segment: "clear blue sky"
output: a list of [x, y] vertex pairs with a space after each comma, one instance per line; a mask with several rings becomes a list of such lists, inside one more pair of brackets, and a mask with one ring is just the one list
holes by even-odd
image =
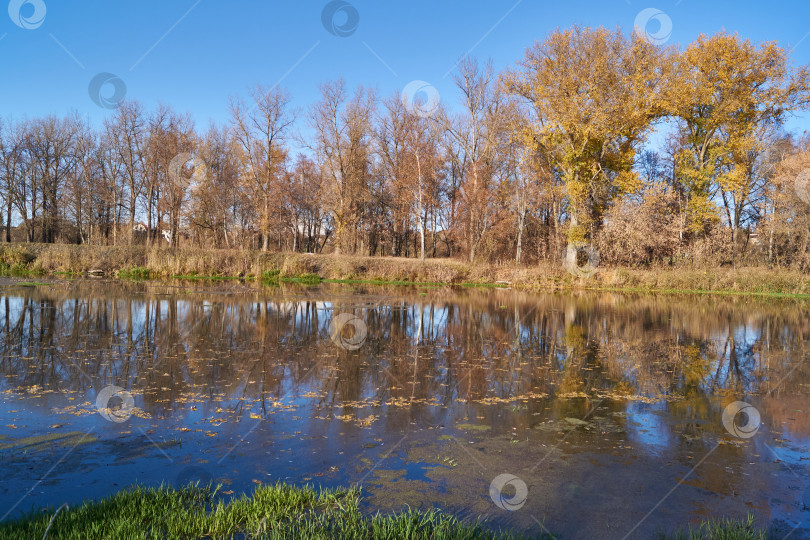
[[[577, 24], [632, 29], [637, 14], [649, 6], [661, 10], [672, 20], [672, 34], [667, 43], [686, 44], [699, 34], [728, 29], [756, 41], [773, 40], [793, 51], [794, 63], [810, 63], [810, 1], [673, 0], [519, 1], [419, 0], [396, 2], [389, 0], [349, 0], [360, 18], [355, 31], [345, 38], [330, 34], [321, 21], [325, 0], [278, 1], [154, 0], [123, 1], [12, 0], [11, 7], [21, 4], [22, 16], [34, 30], [18, 27], [4, 8], [0, 12], [0, 116], [35, 116], [76, 110], [97, 123], [111, 112], [96, 105], [88, 95], [88, 84], [97, 73], [109, 71], [126, 83], [126, 97], [136, 99], [151, 107], [162, 101], [183, 112], [191, 112], [201, 130], [211, 121], [219, 123], [228, 121], [227, 98], [257, 83], [272, 85], [280, 81], [302, 111], [317, 98], [318, 83], [343, 76], [351, 87], [360, 84], [377, 87], [384, 96], [416, 79], [434, 85], [450, 108], [457, 100], [448, 72], [459, 57], [469, 51], [481, 59], [492, 58], [498, 70], [519, 60], [528, 46], [555, 28]], [[792, 130], [810, 129], [810, 114], [789, 123]], [[339, 27], [346, 22], [345, 10], [333, 19]], [[35, 2], [46, 6], [36, 14]]]

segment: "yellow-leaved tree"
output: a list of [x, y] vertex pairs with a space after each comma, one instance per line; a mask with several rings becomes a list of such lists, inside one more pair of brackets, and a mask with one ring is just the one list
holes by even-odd
[[757, 46], [735, 34], [719, 33], [711, 36], [701, 35], [679, 55], [672, 90], [669, 96], [671, 114], [678, 119], [676, 174], [687, 196], [687, 229], [693, 233], [701, 233], [720, 218], [715, 201], [720, 197], [725, 202], [730, 229], [736, 232], [746, 206], [752, 202], [752, 195], [760, 178], [756, 173], [755, 160], [762, 152], [763, 133], [782, 122], [787, 113], [807, 106], [809, 82], [807, 67], [794, 72], [790, 67], [787, 53], [771, 41]]
[[569, 222], [568, 241], [584, 241], [600, 226], [605, 210], [617, 196], [637, 190], [642, 182], [633, 169], [637, 149], [644, 140], [653, 122], [666, 113], [669, 62], [664, 61], [669, 51], [656, 46], [637, 36], [627, 37], [619, 30], [574, 27], [552, 32], [545, 40], [530, 47], [516, 69], [507, 72], [502, 80], [507, 92], [525, 98], [531, 113], [526, 138], [551, 166], [564, 185], [567, 195]]

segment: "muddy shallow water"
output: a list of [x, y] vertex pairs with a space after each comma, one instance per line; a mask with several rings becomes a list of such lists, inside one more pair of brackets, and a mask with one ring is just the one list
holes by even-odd
[[441, 508], [458, 516], [533, 533], [548, 530], [560, 538], [642, 538], [717, 516], [743, 518], [749, 513], [776, 538], [810, 538], [810, 317], [808, 301], [704, 296], [595, 294], [533, 294], [502, 290], [328, 286], [272, 288], [240, 283], [127, 283], [102, 281], [55, 281], [47, 286], [28, 286], [6, 279], [0, 285], [0, 451], [0, 516], [8, 520], [28, 510], [106, 496], [125, 486], [212, 480], [223, 485], [223, 497], [250, 491], [256, 482], [362, 487], [366, 511], [388, 512], [406, 507]]

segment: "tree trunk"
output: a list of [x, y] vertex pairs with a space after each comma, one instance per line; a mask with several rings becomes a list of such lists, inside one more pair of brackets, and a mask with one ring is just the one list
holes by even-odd
[[423, 262], [425, 259], [425, 231], [424, 220], [420, 215], [420, 234], [421, 248], [420, 257]]
[[7, 204], [6, 223], [6, 230], [5, 232], [6, 242], [9, 243], [11, 242], [10, 225], [11, 227], [11, 205], [10, 201], [11, 199], [9, 196], [9, 203]]
[[525, 212], [521, 211], [518, 218], [518, 232], [517, 236], [516, 259], [516, 263], [520, 264], [521, 260], [522, 248], [522, 238], [525, 220]]

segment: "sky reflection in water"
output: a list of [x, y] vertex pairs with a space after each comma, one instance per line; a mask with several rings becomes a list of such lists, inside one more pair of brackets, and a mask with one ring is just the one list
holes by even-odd
[[[237, 283], [215, 286], [60, 281], [49, 287], [19, 287], [8, 281], [0, 291], [0, 455], [4, 461], [0, 511], [7, 519], [34, 508], [104, 496], [133, 483], [153, 485], [201, 480], [223, 483], [223, 497], [251, 490], [255, 482], [313, 483], [328, 486], [362, 485], [368, 511], [439, 507], [466, 518], [486, 517], [494, 525], [541, 532], [541, 525], [563, 538], [594, 536], [639, 538], [711, 517], [755, 515], [760, 526], [787, 532], [799, 525], [791, 539], [810, 534], [808, 382], [806, 337], [810, 324], [805, 301], [606, 294], [540, 295], [503, 290], [316, 287], [271, 289]], [[762, 419], [751, 437], [734, 436], [723, 426], [723, 412], [734, 400], [752, 404]], [[97, 408], [98, 394], [107, 391], [109, 408]]]

